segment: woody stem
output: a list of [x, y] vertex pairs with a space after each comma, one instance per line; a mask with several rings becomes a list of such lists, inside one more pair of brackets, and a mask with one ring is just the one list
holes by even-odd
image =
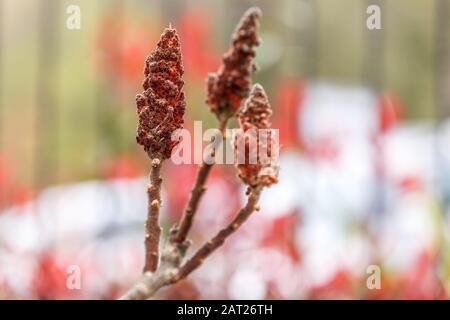
[[182, 261], [191, 242], [178, 243], [170, 241], [171, 237], [176, 235], [177, 229], [175, 228], [170, 231], [174, 235], [170, 235], [162, 253], [161, 264], [155, 272], [146, 272], [136, 284], [119, 299], [126, 300], [137, 300], [148, 299], [155, 295], [162, 287], [174, 284], [182, 280], [199, 267], [205, 259], [223, 244], [229, 236], [236, 232], [255, 210], [258, 210], [258, 203], [262, 188], [262, 186], [257, 186], [253, 188], [250, 188], [247, 203], [238, 213], [231, 223], [226, 227], [218, 232], [216, 236], [202, 246], [184, 265], [180, 267]]
[[158, 158], [154, 158], [151, 165], [150, 182], [147, 187], [148, 201], [148, 211], [147, 220], [145, 226], [145, 261], [144, 272], [153, 272], [157, 269], [159, 257], [159, 245], [161, 230], [159, 223], [159, 219], [161, 202], [161, 187], [162, 179], [160, 176], [162, 161]]
[[258, 209], [258, 202], [261, 194], [262, 186], [259, 185], [249, 189], [249, 196], [246, 204], [238, 213], [235, 217], [226, 227], [222, 229], [211, 239], [202, 246], [184, 265], [180, 267], [175, 281], [179, 281], [183, 279], [200, 266], [206, 258], [222, 245], [228, 237], [241, 227], [243, 223], [247, 220], [254, 211]]

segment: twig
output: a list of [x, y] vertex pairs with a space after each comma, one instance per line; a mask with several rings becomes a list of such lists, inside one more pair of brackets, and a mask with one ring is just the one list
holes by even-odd
[[145, 272], [139, 281], [126, 293], [119, 300], [143, 300], [151, 298], [158, 290], [165, 286], [172, 284], [176, 282], [176, 277], [179, 265], [184, 257], [191, 242], [187, 241], [180, 243], [176, 243], [173, 239], [177, 231], [176, 229], [171, 229], [169, 240], [167, 241], [161, 256], [161, 263], [158, 269], [154, 272]]
[[162, 161], [158, 158], [153, 158], [150, 176], [150, 183], [147, 187], [148, 199], [148, 213], [147, 220], [145, 225], [146, 229], [145, 242], [145, 261], [144, 272], [154, 272], [157, 268], [159, 256], [159, 241], [161, 232], [161, 228], [159, 224], [159, 220], [161, 201], [161, 185], [162, 181], [160, 174]]
[[[189, 231], [191, 227], [201, 199], [206, 190], [205, 185], [210, 172], [215, 162], [212, 161], [208, 163], [204, 162], [199, 168], [194, 186], [191, 192], [190, 197], [186, 206], [182, 217], [180, 221], [177, 234], [175, 238], [176, 242], [180, 243], [184, 242], [187, 238]], [[229, 118], [224, 117], [220, 119], [219, 125], [219, 129], [220, 133], [216, 135], [215, 140], [220, 139], [220, 143], [222, 142]], [[212, 157], [214, 157], [215, 147], [212, 152]], [[216, 148], [220, 146], [220, 144], [216, 144]]]
[[255, 210], [258, 210], [258, 203], [262, 188], [262, 186], [257, 186], [254, 188], [249, 188], [247, 204], [239, 212], [229, 225], [218, 232], [217, 235], [203, 245], [179, 270], [176, 276], [176, 281], [179, 281], [183, 279], [200, 266], [206, 258], [222, 245], [228, 237], [236, 231], [249, 217]]
[[[271, 114], [270, 105], [263, 89], [257, 85], [250, 90], [252, 82], [251, 75], [256, 71], [254, 47], [259, 44], [259, 20], [261, 13], [260, 8], [250, 8], [241, 19], [233, 34], [231, 44], [218, 71], [209, 75], [207, 81], [207, 104], [219, 120], [219, 131], [214, 138], [214, 144], [210, 152], [208, 161], [204, 160], [198, 170], [196, 180], [180, 222], [170, 230], [170, 235], [159, 258], [159, 245], [161, 230], [159, 223], [159, 212], [161, 204], [161, 180], [160, 173], [162, 161], [169, 158], [177, 142], [170, 140], [174, 131], [182, 127], [185, 105], [182, 76], [183, 71], [179, 38], [176, 32], [172, 27], [165, 29], [156, 49], [146, 58], [144, 92], [136, 96], [136, 102], [138, 117], [137, 142], [142, 145], [152, 160], [152, 165], [148, 190], [148, 215], [146, 225], [146, 248], [144, 274], [141, 278], [121, 299], [149, 299], [162, 287], [173, 284], [183, 279], [199, 267], [203, 261], [224, 243], [226, 239], [240, 227], [258, 207], [261, 190], [277, 182], [278, 168], [272, 165], [259, 165], [241, 164], [237, 165], [242, 182], [248, 185], [247, 194], [247, 203], [238, 213], [228, 226], [219, 231], [216, 236], [203, 245], [186, 263], [181, 265], [191, 242], [187, 239], [202, 197], [206, 190], [205, 185], [210, 172], [215, 163], [216, 150], [221, 146], [228, 121], [232, 117], [236, 115], [244, 98], [250, 94], [245, 106], [239, 113], [239, 124], [243, 132], [249, 129], [265, 129], [270, 128], [269, 118]], [[258, 141], [258, 149], [262, 142]]]
[[161, 264], [155, 272], [145, 272], [139, 281], [124, 295], [119, 299], [124, 300], [142, 300], [151, 298], [158, 290], [165, 286], [177, 283], [182, 280], [201, 265], [204, 259], [206, 258], [222, 245], [228, 237], [240, 228], [240, 227], [258, 207], [258, 203], [262, 187], [258, 186], [254, 188], [249, 188], [249, 194], [247, 204], [238, 213], [231, 223], [226, 227], [218, 232], [218, 234], [200, 248], [184, 265], [180, 267], [182, 261], [191, 242], [186, 240], [182, 243], [175, 242], [175, 238], [178, 230], [173, 227], [161, 257]]
[[[251, 76], [257, 69], [254, 60], [255, 54], [255, 48], [260, 42], [258, 34], [259, 30], [259, 20], [262, 14], [260, 9], [256, 7], [252, 7], [245, 12], [233, 33], [230, 47], [223, 57], [221, 66], [217, 72], [209, 74], [206, 83], [207, 99], [207, 103], [211, 111], [214, 112], [219, 120], [219, 128], [222, 139], [227, 126], [228, 120], [235, 115], [239, 108], [243, 99], [248, 96], [252, 81]], [[214, 162], [211, 161], [207, 163], [203, 162], [198, 171], [196, 180], [179, 225], [179, 230], [175, 239], [178, 243], [186, 240], [201, 199], [206, 190], [205, 185], [207, 179]], [[211, 156], [214, 157], [214, 149]], [[219, 147], [218, 143], [215, 148]]]
[[159, 223], [159, 214], [161, 203], [161, 186], [162, 180], [160, 176], [162, 161], [170, 158], [173, 148], [180, 142], [171, 140], [175, 131], [183, 127], [183, 117], [186, 105], [183, 89], [184, 82], [182, 78], [183, 72], [180, 42], [177, 32], [174, 28], [170, 27], [164, 30], [156, 47], [146, 59], [144, 71], [145, 79], [143, 83], [144, 91], [136, 96], [136, 104], [138, 120], [136, 135], [136, 140], [138, 144], [142, 145], [152, 162], [152, 166], [150, 174], [150, 183], [147, 188], [148, 198], [148, 213], [145, 229], [145, 261], [144, 272], [153, 272], [158, 268], [159, 250], [159, 241], [161, 230]]

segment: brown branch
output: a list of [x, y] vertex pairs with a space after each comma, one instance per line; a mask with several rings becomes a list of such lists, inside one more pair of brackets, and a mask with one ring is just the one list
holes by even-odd
[[[206, 190], [205, 185], [210, 172], [215, 162], [208, 162], [210, 163], [203, 162], [199, 168], [197, 174], [195, 183], [193, 188], [191, 191], [190, 197], [186, 206], [182, 217], [180, 221], [177, 234], [175, 238], [176, 242], [180, 243], [184, 242], [187, 238], [189, 231], [191, 227], [201, 199]], [[220, 133], [215, 136], [215, 141], [220, 138], [220, 143], [222, 142], [229, 118], [224, 117], [220, 119], [219, 128]], [[215, 148], [219, 147], [220, 144], [217, 144], [213, 150], [211, 156], [214, 157]]]
[[139, 281], [126, 293], [119, 300], [143, 300], [151, 298], [158, 290], [167, 285], [174, 284], [177, 280], [176, 276], [178, 272], [179, 265], [184, 257], [191, 242], [187, 241], [180, 243], [173, 241], [178, 229], [172, 228], [170, 234], [168, 241], [167, 241], [161, 256], [161, 264], [155, 272], [145, 272]]
[[158, 290], [164, 286], [166, 278], [160, 275], [158, 276], [150, 272], [145, 272], [142, 276], [140, 280], [127, 292], [118, 299], [121, 300], [144, 300], [148, 299], [154, 295]]
[[218, 232], [217, 235], [203, 245], [184, 265], [179, 268], [175, 281], [179, 281], [183, 279], [200, 266], [206, 258], [222, 245], [228, 237], [241, 227], [241, 226], [250, 216], [255, 210], [258, 210], [258, 203], [262, 188], [261, 186], [257, 186], [254, 188], [249, 188], [249, 194], [247, 204], [240, 210], [236, 216], [230, 223], [230, 224]]
[[[219, 128], [222, 139], [226, 129], [228, 120], [235, 115], [240, 106], [243, 99], [248, 95], [252, 81], [251, 76], [256, 70], [256, 66], [254, 62], [255, 52], [255, 47], [259, 45], [259, 20], [262, 14], [260, 9], [256, 7], [252, 7], [245, 12], [233, 33], [229, 50], [224, 54], [221, 66], [217, 72], [208, 75], [206, 88], [207, 94], [207, 102], [212, 112], [215, 113], [219, 121]], [[212, 160], [207, 163], [203, 162], [198, 171], [195, 183], [181, 219], [175, 240], [180, 243], [186, 240], [201, 199], [206, 190], [205, 184], [214, 163]], [[221, 145], [217, 143], [210, 156], [214, 157], [214, 150]]]
[[191, 242], [185, 240], [182, 244], [175, 241], [178, 230], [173, 228], [164, 248], [161, 258], [161, 264], [155, 272], [145, 272], [139, 281], [125, 294], [119, 299], [124, 300], [142, 300], [151, 298], [162, 287], [174, 284], [182, 280], [201, 265], [204, 260], [224, 243], [227, 238], [237, 230], [249, 217], [254, 211], [258, 210], [258, 203], [262, 188], [260, 185], [254, 188], [249, 188], [249, 193], [247, 203], [238, 213], [231, 223], [226, 227], [218, 232], [218, 234], [200, 248], [184, 265], [180, 267], [182, 261]]
[[[215, 136], [208, 160], [204, 160], [198, 170], [195, 182], [180, 222], [170, 230], [170, 235], [159, 258], [159, 246], [161, 231], [159, 223], [159, 214], [161, 203], [161, 180], [160, 173], [162, 161], [170, 157], [171, 152], [177, 143], [169, 143], [169, 138], [175, 130], [182, 127], [185, 106], [182, 77], [183, 71], [181, 60], [180, 42], [176, 30], [170, 27], [165, 29], [156, 48], [146, 60], [144, 88], [144, 92], [136, 97], [138, 119], [137, 142], [142, 145], [152, 161], [148, 190], [148, 215], [146, 225], [145, 250], [146, 248], [144, 273], [141, 278], [121, 299], [149, 299], [162, 287], [173, 284], [183, 279], [200, 266], [204, 260], [223, 244], [227, 238], [241, 226], [258, 207], [258, 202], [262, 188], [277, 182], [276, 169], [269, 180], [260, 177], [261, 170], [243, 170], [248, 167], [239, 167], [240, 173], [254, 174], [252, 182], [242, 181], [249, 185], [247, 203], [238, 213], [232, 222], [198, 250], [185, 264], [181, 265], [191, 241], [187, 239], [202, 197], [206, 190], [205, 185], [211, 170], [215, 163], [216, 150], [221, 146], [228, 121], [239, 109], [243, 100], [249, 93], [252, 81], [250, 76], [257, 70], [254, 61], [255, 52], [254, 48], [259, 44], [259, 20], [261, 13], [260, 8], [250, 8], [244, 15], [233, 33], [231, 46], [224, 56], [222, 65], [216, 73], [210, 74], [207, 80], [207, 103], [219, 120], [219, 132]], [[250, 107], [263, 105], [270, 109], [268, 102], [253, 92], [256, 100]], [[260, 111], [255, 111], [248, 114], [255, 117], [250, 124], [255, 126], [254, 121], [258, 122]], [[171, 122], [166, 122], [170, 113]]]
[[159, 223], [159, 219], [161, 202], [161, 187], [162, 179], [160, 175], [162, 161], [158, 158], [154, 158], [152, 161], [152, 165], [150, 175], [150, 183], [147, 187], [148, 199], [148, 214], [145, 226], [146, 230], [145, 239], [145, 261], [144, 272], [153, 272], [157, 269], [159, 257], [159, 245], [161, 230]]

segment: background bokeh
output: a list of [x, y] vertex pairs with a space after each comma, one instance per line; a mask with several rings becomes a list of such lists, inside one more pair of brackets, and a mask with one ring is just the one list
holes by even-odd
[[[204, 101], [204, 79], [208, 72], [216, 70], [237, 21], [248, 6], [257, 5], [264, 11], [261, 26], [262, 44], [256, 52], [260, 69], [253, 79], [263, 84], [274, 108], [273, 127], [278, 128], [282, 145], [280, 183], [264, 192], [260, 210], [236, 235], [185, 282], [161, 291], [160, 298], [290, 299], [323, 298], [379, 299], [388, 298], [438, 299], [450, 297], [450, 60], [450, 0], [307, 0], [259, 1], [67, 0], [0, 0], [0, 299], [23, 299], [116, 298], [139, 277], [142, 266], [148, 159], [135, 142], [135, 94], [141, 91], [144, 59], [157, 42], [163, 29], [171, 23], [181, 35], [187, 102], [186, 128], [192, 128], [194, 119], [203, 121], [204, 128], [217, 126]], [[233, 166], [219, 165], [214, 167], [193, 233], [195, 245], [203, 243], [231, 218], [245, 200]], [[195, 175], [196, 166], [167, 164], [164, 169], [163, 220], [164, 232], [181, 214]], [[373, 3], [381, 7], [382, 30], [368, 30], [366, 8]], [[81, 10], [81, 30], [69, 30], [66, 26], [68, 5], [78, 5]], [[366, 284], [370, 264], [381, 267], [382, 289], [369, 291]], [[68, 267], [75, 265], [81, 269], [82, 285], [80, 291], [67, 289]]]

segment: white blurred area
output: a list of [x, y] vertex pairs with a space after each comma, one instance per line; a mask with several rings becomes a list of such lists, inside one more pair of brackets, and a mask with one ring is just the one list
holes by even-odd
[[[365, 275], [367, 266], [377, 260], [390, 271], [407, 271], [421, 253], [436, 246], [443, 227], [448, 233], [450, 223], [440, 224], [441, 219], [448, 219], [450, 204], [450, 122], [441, 124], [401, 122], [386, 132], [379, 132], [377, 96], [368, 89], [313, 83], [308, 86], [298, 123], [298, 132], [305, 144], [305, 150], [291, 149], [282, 150], [279, 183], [263, 193], [260, 205], [262, 209], [221, 249], [212, 256], [192, 277], [196, 287], [210, 298], [257, 299], [265, 298], [268, 287], [274, 287], [282, 298], [303, 298], [308, 290], [326, 283], [340, 270], [346, 270], [357, 276]], [[92, 181], [45, 189], [33, 203], [10, 208], [0, 214], [0, 280], [9, 282], [15, 291], [27, 299], [32, 281], [30, 277], [38, 256], [50, 247], [61, 265], [80, 264], [83, 271], [83, 289], [78, 297], [85, 298], [101, 297], [104, 284], [114, 282], [127, 286], [139, 276], [143, 260], [143, 225], [146, 209], [145, 178], [111, 181]], [[295, 225], [295, 243], [301, 255], [298, 259], [289, 254], [260, 244], [275, 222], [286, 221], [288, 227], [291, 215], [297, 215], [302, 222]], [[227, 203], [225, 199], [201, 205], [201, 217], [210, 223]], [[223, 194], [220, 181], [212, 180], [209, 189], [211, 196], [206, 199], [220, 199]], [[440, 217], [438, 207], [443, 205], [447, 217]], [[215, 204], [217, 210], [206, 210]]]

